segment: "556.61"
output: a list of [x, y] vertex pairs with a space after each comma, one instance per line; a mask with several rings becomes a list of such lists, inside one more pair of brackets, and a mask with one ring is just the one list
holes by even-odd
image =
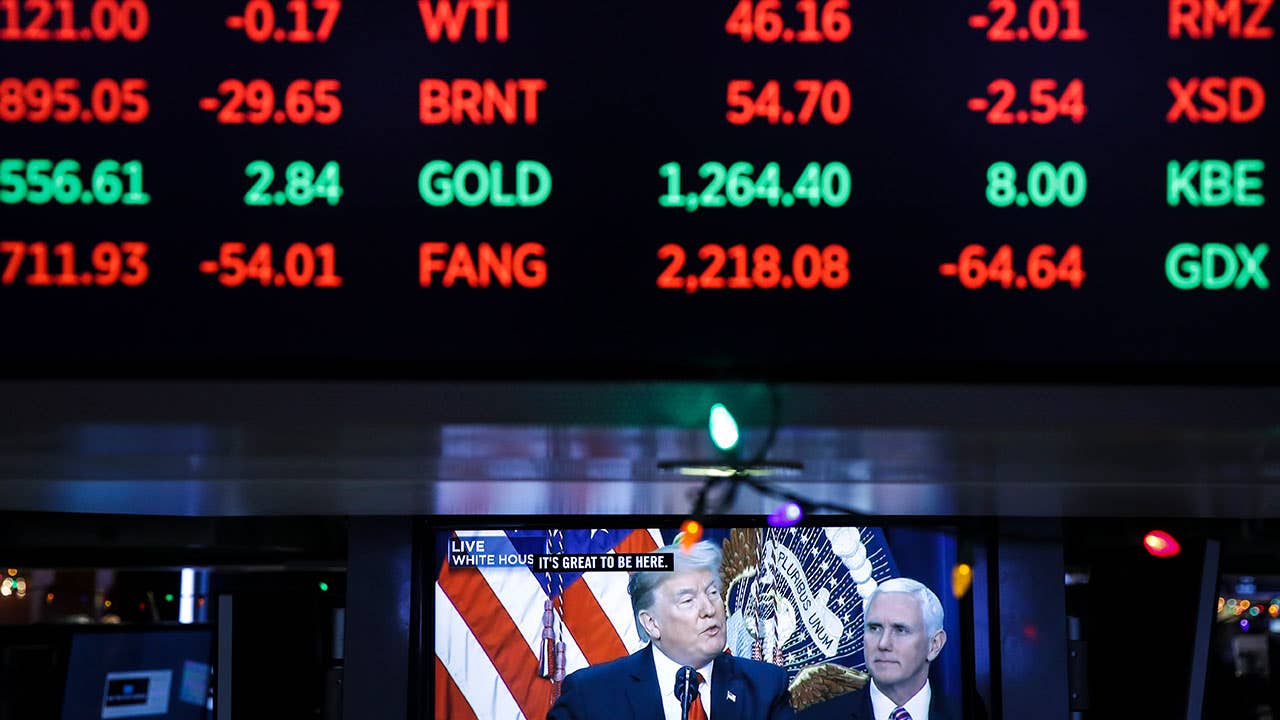
[[143, 164], [137, 161], [102, 160], [93, 165], [86, 179], [81, 178], [83, 167], [79, 161], [71, 159], [54, 160], [41, 158], [30, 159], [0, 158], [0, 203], [9, 205], [25, 203], [41, 205], [53, 202], [60, 204], [146, 205], [150, 203], [150, 195], [143, 190]]

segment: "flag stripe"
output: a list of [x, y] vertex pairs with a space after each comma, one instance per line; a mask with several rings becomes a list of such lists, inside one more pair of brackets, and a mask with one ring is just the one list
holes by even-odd
[[[481, 569], [481, 574], [512, 620], [522, 633], [535, 658], [539, 657], [541, 651], [544, 607], [547, 596], [532, 573], [523, 568], [497, 569], [499, 568]], [[566, 632], [556, 634], [565, 644], [567, 666], [573, 669], [585, 668], [589, 663], [573, 631], [566, 625]], [[485, 622], [485, 618], [463, 611], [464, 618], [472, 625]]]
[[525, 642], [511, 643], [510, 638], [522, 636], [518, 629], [478, 570], [471, 568], [454, 569], [446, 562], [441, 571], [439, 584], [456, 608], [466, 608], [468, 617], [485, 617], [485, 622], [469, 623], [471, 630], [526, 717], [533, 718], [543, 717], [550, 707], [551, 683], [538, 675], [538, 657], [532, 653]]
[[644, 646], [639, 639], [629, 595], [627, 589], [628, 575], [621, 573], [610, 573], [592, 572], [584, 575], [583, 579], [599, 603], [602, 610], [612, 625], [614, 633], [620, 638], [627, 653], [632, 653]]
[[[480, 574], [498, 599], [521, 631], [534, 657], [538, 657], [543, 641], [543, 615], [547, 594], [532, 572], [524, 568], [480, 568]], [[586, 661], [573, 637], [563, 637], [567, 665], [585, 667]], [[458, 537], [463, 538], [493, 536], [487, 529], [475, 532], [460, 530]], [[469, 621], [483, 621], [484, 617], [472, 618], [464, 608], [461, 615]]]
[[627, 654], [625, 646], [619, 637], [609, 617], [602, 608], [586, 582], [581, 580], [567, 587], [562, 594], [565, 626], [580, 642], [581, 649], [588, 663], [592, 665], [612, 660]]
[[[629, 575], [621, 573], [587, 573], [584, 579], [612, 624], [615, 633], [620, 637], [627, 654], [635, 652], [643, 646], [635, 626], [635, 620], [627, 588]], [[627, 535], [614, 549], [615, 552], [626, 553], [651, 552], [659, 547], [650, 530], [635, 530]]]
[[503, 682], [485, 650], [480, 645], [443, 589], [437, 583], [435, 593], [436, 653], [471, 709], [480, 718], [515, 718], [521, 715], [520, 709], [511, 693]]
[[[553, 684], [538, 674], [546, 593], [539, 576], [527, 568], [452, 568], [445, 564], [436, 583], [436, 717], [451, 720], [482, 720], [519, 717], [542, 720], [553, 699]], [[574, 580], [561, 591], [561, 613], [557, 636], [566, 644], [565, 674], [590, 665], [610, 661], [640, 648], [627, 589], [628, 574], [595, 572], [561, 577]], [[622, 538], [608, 552], [637, 553], [650, 552], [661, 546], [661, 536], [654, 530], [624, 530], [611, 535]], [[609, 543], [593, 534], [568, 538], [567, 552], [602, 552]], [[458, 531], [458, 537], [502, 535], [503, 531]], [[593, 547], [576, 548], [585, 539]]]
[[437, 655], [435, 659], [435, 708], [434, 717], [443, 720], [478, 720], [477, 716]]
[[631, 533], [614, 548], [617, 553], [637, 553], [652, 552], [661, 546], [654, 541], [654, 538], [650, 531], [644, 530], [636, 530]]

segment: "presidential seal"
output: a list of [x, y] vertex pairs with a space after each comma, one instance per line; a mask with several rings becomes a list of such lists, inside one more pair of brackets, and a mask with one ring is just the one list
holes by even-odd
[[863, 624], [861, 600], [892, 575], [892, 563], [880, 531], [868, 528], [740, 528], [732, 530], [723, 544], [723, 582], [727, 613], [727, 643], [731, 653], [784, 666], [793, 679], [791, 684], [793, 703], [797, 710], [864, 686], [867, 680], [862, 657]]

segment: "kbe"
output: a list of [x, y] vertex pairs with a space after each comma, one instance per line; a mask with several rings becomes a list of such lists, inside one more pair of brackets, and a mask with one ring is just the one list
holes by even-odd
[[1166, 257], [1165, 269], [1169, 282], [1178, 289], [1189, 290], [1199, 288], [1210, 290], [1220, 290], [1234, 285], [1235, 289], [1244, 289], [1251, 281], [1261, 290], [1269, 289], [1269, 282], [1260, 265], [1270, 249], [1264, 242], [1251, 250], [1243, 244], [1238, 243], [1232, 248], [1222, 243], [1210, 243], [1200, 246], [1189, 243], [1182, 243], [1173, 247]]

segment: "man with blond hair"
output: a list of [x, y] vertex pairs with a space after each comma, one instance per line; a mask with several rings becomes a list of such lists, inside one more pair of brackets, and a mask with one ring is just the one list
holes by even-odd
[[791, 720], [793, 716], [786, 672], [780, 667], [726, 654], [726, 612], [720, 580], [721, 551], [713, 544], [703, 540], [686, 549], [674, 544], [655, 551], [674, 555], [675, 572], [635, 572], [627, 585], [641, 640], [649, 644], [632, 655], [576, 671], [565, 678], [559, 698], [546, 717], [550, 720], [685, 720], [678, 693], [684, 667], [693, 669], [687, 720]]

